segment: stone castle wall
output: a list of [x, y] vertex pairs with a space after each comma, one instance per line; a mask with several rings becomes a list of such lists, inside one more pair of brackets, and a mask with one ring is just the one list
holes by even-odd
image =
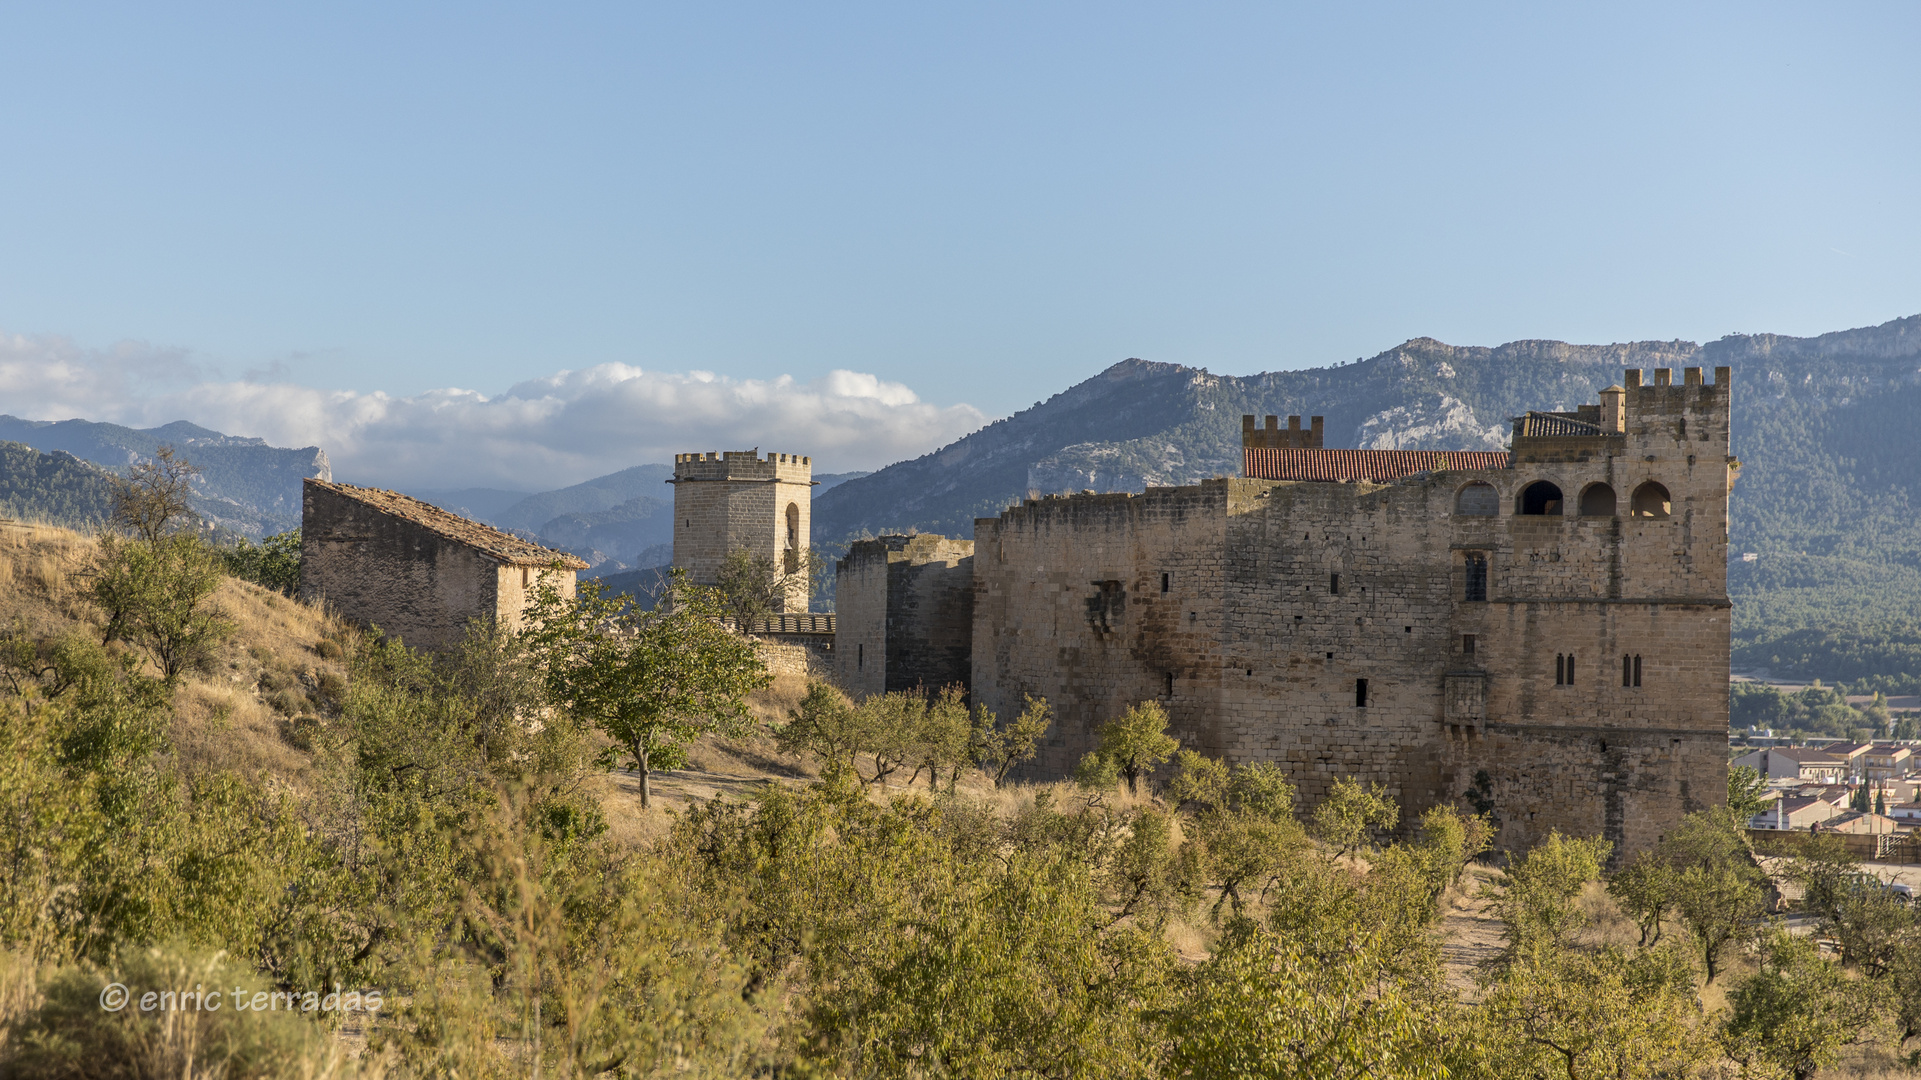
[[[1422, 474], [1389, 484], [1225, 480], [1143, 493], [1038, 499], [976, 524], [975, 701], [1005, 715], [1029, 692], [1055, 704], [1058, 725], [1034, 771], [1060, 776], [1091, 746], [1097, 726], [1139, 699], [1162, 700], [1183, 743], [1230, 760], [1284, 763], [1309, 808], [1343, 775], [1386, 785], [1410, 819], [1432, 804], [1459, 799], [1483, 772], [1505, 848], [1529, 847], [1552, 830], [1611, 838], [1621, 850], [1644, 848], [1684, 813], [1724, 801], [1729, 609], [1725, 588], [1729, 375], [1720, 369], [1715, 383], [1641, 386], [1630, 372], [1618, 430], [1573, 439], [1517, 438], [1510, 469]], [[1666, 486], [1668, 517], [1633, 517], [1633, 493], [1649, 480]], [[1527, 487], [1546, 479], [1563, 492], [1553, 514], [1524, 514]], [[1616, 513], [1580, 515], [1581, 496], [1596, 483], [1613, 487]], [[1478, 483], [1493, 487], [1492, 516], [1461, 514], [1462, 490]], [[1486, 599], [1468, 599], [1469, 560], [1486, 560]]]
[[974, 611], [973, 541], [923, 534], [912, 536], [888, 536], [854, 543], [836, 567], [837, 651], [836, 681], [850, 693], [860, 697], [892, 690], [933, 689], [970, 682]]

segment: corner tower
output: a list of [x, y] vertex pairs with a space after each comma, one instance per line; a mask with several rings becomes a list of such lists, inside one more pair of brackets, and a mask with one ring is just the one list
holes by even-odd
[[[810, 545], [811, 459], [801, 455], [731, 451], [679, 454], [675, 456], [674, 495], [675, 512], [672, 566], [685, 570], [694, 584], [713, 585], [728, 554], [738, 549], [771, 561], [781, 572], [797, 571]], [[806, 593], [804, 586], [789, 597], [788, 610], [805, 611]]]

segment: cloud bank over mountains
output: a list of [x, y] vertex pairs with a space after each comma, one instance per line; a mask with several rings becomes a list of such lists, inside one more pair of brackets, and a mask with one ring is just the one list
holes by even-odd
[[0, 411], [31, 419], [86, 419], [146, 428], [182, 419], [229, 434], [259, 437], [278, 446], [318, 445], [328, 452], [338, 480], [382, 486], [548, 488], [643, 463], [669, 461], [675, 452], [749, 448], [811, 454], [819, 472], [870, 469], [930, 451], [982, 426], [988, 418], [972, 406], [924, 403], [909, 387], [841, 369], [804, 383], [787, 376], [772, 380], [737, 379], [706, 372], [661, 372], [612, 362], [524, 381], [498, 394], [449, 387], [404, 397], [378, 392], [315, 389], [254, 372], [235, 381], [195, 361], [189, 352], [128, 342], [91, 350], [62, 337], [0, 334]]

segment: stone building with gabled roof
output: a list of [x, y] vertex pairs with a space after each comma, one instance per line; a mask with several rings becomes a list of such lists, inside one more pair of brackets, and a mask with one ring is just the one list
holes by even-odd
[[566, 597], [574, 595], [577, 572], [588, 565], [574, 556], [545, 548], [394, 491], [309, 479], [304, 482], [300, 596], [304, 601], [325, 603], [353, 621], [373, 626], [413, 647], [441, 650], [457, 645], [474, 619], [516, 625], [542, 581], [552, 580]]

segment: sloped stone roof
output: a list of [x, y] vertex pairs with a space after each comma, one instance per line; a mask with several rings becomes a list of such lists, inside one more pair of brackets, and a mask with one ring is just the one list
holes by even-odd
[[1607, 434], [1598, 424], [1561, 414], [1530, 411], [1526, 416], [1514, 418], [1514, 433], [1516, 437], [1589, 437]]
[[1244, 448], [1244, 476], [1255, 479], [1334, 482], [1345, 481], [1385, 482], [1428, 471], [1508, 469], [1511, 456], [1506, 452], [1267, 448]]
[[559, 562], [562, 566], [576, 571], [589, 568], [589, 564], [573, 555], [549, 549], [394, 491], [336, 483], [309, 478], [305, 483], [353, 500], [476, 550], [499, 562], [511, 565], [547, 567]]

